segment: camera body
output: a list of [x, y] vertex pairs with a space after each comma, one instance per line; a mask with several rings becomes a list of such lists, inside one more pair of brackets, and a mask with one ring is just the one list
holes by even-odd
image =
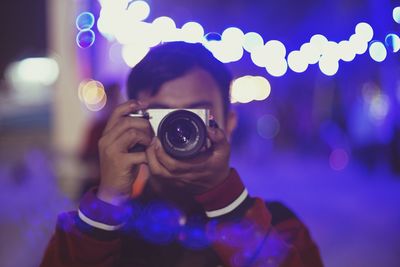
[[155, 134], [159, 138], [164, 149], [170, 156], [178, 159], [193, 158], [210, 145], [207, 138], [207, 126], [209, 126], [210, 113], [208, 109], [149, 109], [144, 111], [128, 114], [129, 117], [139, 117], [148, 119]]

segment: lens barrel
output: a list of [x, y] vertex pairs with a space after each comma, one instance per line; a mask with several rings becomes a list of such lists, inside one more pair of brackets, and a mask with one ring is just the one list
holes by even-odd
[[160, 123], [157, 131], [157, 135], [164, 149], [170, 156], [178, 159], [189, 158], [196, 156], [206, 144], [207, 133], [206, 126], [202, 119], [196, 114], [187, 110], [177, 110], [166, 115]]

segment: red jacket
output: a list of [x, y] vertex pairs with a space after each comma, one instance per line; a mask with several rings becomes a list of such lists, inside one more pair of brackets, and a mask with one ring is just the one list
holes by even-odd
[[184, 214], [169, 203], [162, 201], [150, 193], [145, 192], [141, 198], [124, 207], [115, 207], [96, 198], [94, 189], [87, 193], [81, 202], [78, 212], [65, 213], [59, 216], [55, 232], [46, 250], [41, 267], [89, 266], [94, 267], [153, 267], [176, 266], [203, 267], [230, 266], [234, 267], [245, 266], [275, 266], [298, 267], [305, 266], [316, 267], [323, 266], [318, 249], [305, 226], [288, 208], [278, 203], [266, 203], [260, 199], [249, 197], [237, 173], [232, 169], [230, 176], [221, 184], [209, 192], [195, 197], [198, 207]]

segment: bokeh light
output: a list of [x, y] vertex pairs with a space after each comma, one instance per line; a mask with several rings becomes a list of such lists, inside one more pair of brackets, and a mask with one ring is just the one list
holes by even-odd
[[243, 76], [238, 78], [233, 81], [231, 88], [231, 92], [232, 104], [237, 102], [242, 103], [248, 103], [255, 100], [261, 101], [266, 99], [270, 95], [271, 89], [270, 83], [266, 78], [259, 76], [251, 76]]
[[328, 55], [323, 55], [319, 61], [319, 67], [322, 73], [323, 73], [328, 76], [332, 76], [336, 74], [339, 68], [339, 63], [336, 57], [331, 57]]
[[199, 23], [195, 22], [187, 22], [182, 26], [181, 30], [183, 38], [182, 37], [183, 41], [190, 43], [195, 43], [202, 42], [204, 35], [204, 28]]
[[205, 41], [208, 42], [217, 41], [221, 41], [222, 39], [221, 35], [219, 33], [215, 32], [210, 32], [204, 35], [204, 37]]
[[390, 33], [392, 34], [388, 34], [385, 38], [385, 44], [389, 51], [393, 52], [394, 53], [398, 52], [400, 49], [400, 39], [398, 35], [396, 34]]
[[385, 119], [389, 111], [390, 105], [390, 101], [388, 96], [384, 94], [376, 94], [372, 99], [370, 103], [369, 110], [369, 114], [372, 119], [379, 122]]
[[83, 13], [79, 14], [76, 20], [76, 26], [78, 30], [87, 30], [92, 28], [95, 22], [95, 19], [93, 14], [89, 12], [81, 12]]
[[393, 10], [393, 14], [392, 12], [393, 18], [395, 22], [400, 24], [400, 6], [396, 7]]
[[356, 24], [355, 31], [356, 35], [358, 35], [364, 42], [368, 42], [372, 40], [374, 33], [373, 28], [367, 23], [363, 22]]
[[344, 61], [347, 62], [349, 62], [355, 59], [356, 53], [353, 47], [349, 41], [345, 40], [344, 40], [338, 43], [338, 50], [339, 58]]
[[150, 48], [143, 45], [137, 45], [133, 44], [131, 45], [127, 45], [123, 46], [122, 51], [122, 57], [127, 65], [132, 68], [133, 67], [141, 61], [147, 54], [150, 50]]
[[306, 59], [304, 58], [300, 52], [300, 51], [295, 50], [295, 51], [290, 52], [288, 56], [288, 65], [291, 70], [295, 72], [300, 73], [304, 72], [308, 67], [308, 63]]
[[288, 66], [287, 62], [285, 58], [281, 58], [283, 59], [279, 59], [272, 62], [268, 62], [267, 66], [266, 67], [267, 72], [272, 76], [276, 77], [280, 77], [284, 75], [287, 72]]
[[132, 19], [140, 21], [144, 20], [149, 17], [150, 11], [150, 7], [147, 2], [139, 0], [138, 1], [134, 1], [130, 3], [128, 8], [127, 11], [129, 15]]
[[270, 114], [266, 114], [258, 119], [257, 124], [257, 130], [259, 135], [263, 138], [267, 139], [271, 139], [275, 137], [279, 132], [280, 128], [280, 124], [278, 119], [274, 116]]
[[383, 43], [379, 41], [375, 41], [371, 43], [369, 47], [369, 53], [372, 59], [377, 62], [381, 62], [385, 60], [387, 55], [387, 51]]
[[350, 44], [353, 48], [356, 54], [361, 55], [365, 53], [368, 49], [368, 41], [364, 40], [362, 36], [355, 34], [354, 34], [350, 36], [349, 40]]
[[153, 26], [155, 31], [154, 34], [160, 37], [161, 41], [164, 42], [168, 42], [180, 40], [179, 39], [177, 35], [177, 30], [175, 21], [171, 18], [166, 16], [162, 16], [155, 19], [152, 23]]
[[322, 47], [324, 46], [314, 43], [304, 43], [300, 48], [300, 52], [304, 59], [308, 64], [317, 64], [321, 56]]
[[82, 30], [77, 34], [76, 41], [77, 45], [81, 48], [88, 48], [92, 46], [94, 44], [95, 40], [95, 33], [91, 30]]
[[101, 110], [106, 105], [107, 99], [106, 93], [104, 87], [102, 83], [98, 81], [90, 79], [87, 79], [82, 81], [79, 85], [78, 90], [78, 96], [82, 103], [84, 103], [86, 107], [90, 110], [95, 112]]
[[260, 47], [264, 45], [264, 41], [261, 35], [255, 32], [249, 32], [244, 35], [243, 46], [243, 47], [247, 52], [251, 53], [253, 52], [255, 48]]
[[329, 159], [329, 163], [331, 168], [336, 171], [340, 171], [342, 170], [348, 165], [349, 161], [349, 155], [346, 150], [339, 148], [338, 149], [334, 149], [331, 153]]
[[241, 46], [244, 40], [244, 34], [242, 30], [238, 28], [234, 27], [231, 27], [224, 30], [221, 36], [222, 40], [223, 41], [229, 43], [235, 43], [240, 45]]

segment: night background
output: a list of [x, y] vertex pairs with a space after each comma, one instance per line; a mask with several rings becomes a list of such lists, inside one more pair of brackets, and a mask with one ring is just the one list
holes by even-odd
[[[237, 94], [233, 107], [239, 115], [239, 124], [232, 141], [232, 165], [237, 169], [251, 194], [270, 200], [278, 200], [288, 205], [309, 228], [312, 236], [319, 246], [325, 266], [400, 266], [400, 56], [400, 11], [397, 17], [393, 15], [400, 2], [392, 0], [306, 0], [302, 1], [288, 0], [273, 1], [215, 0], [147, 0], [152, 11], [144, 21], [151, 22], [162, 16], [172, 17], [178, 29], [191, 20], [202, 25], [209, 42], [218, 41], [225, 29], [237, 26], [243, 33], [256, 32], [263, 38], [263, 44], [271, 40], [278, 40], [285, 45], [285, 54], [282, 59], [287, 69], [280, 75], [272, 75], [268, 68], [256, 66], [250, 52], [246, 51], [236, 60], [226, 64], [236, 77], [255, 76], [267, 79], [268, 94], [260, 100], [246, 98], [252, 93], [246, 89]], [[0, 3], [0, 30], [2, 42], [0, 52], [0, 217], [0, 266], [37, 266], [54, 228], [58, 213], [76, 208], [83, 191], [97, 174], [93, 151], [96, 123], [107, 116], [115, 103], [123, 101], [126, 77], [133, 58], [141, 56], [131, 52], [144, 48], [136, 43], [123, 46], [118, 39], [98, 27], [100, 17], [107, 15], [98, 1], [6, 0]], [[369, 23], [373, 30], [373, 37], [365, 42], [366, 49], [348, 61], [340, 60], [338, 70], [325, 74], [318, 63], [308, 64], [302, 69], [301, 62], [289, 59], [290, 52], [298, 50], [316, 34], [324, 35], [329, 41], [349, 40], [359, 22]], [[94, 16], [94, 25], [82, 30], [86, 36], [81, 36], [75, 22], [82, 12], [91, 12]], [[84, 92], [94, 85], [97, 92], [94, 96]], [[370, 48], [377, 43], [382, 44], [377, 51]], [[99, 96], [101, 92], [107, 94], [107, 100]], [[146, 39], [140, 34], [133, 39]]]

